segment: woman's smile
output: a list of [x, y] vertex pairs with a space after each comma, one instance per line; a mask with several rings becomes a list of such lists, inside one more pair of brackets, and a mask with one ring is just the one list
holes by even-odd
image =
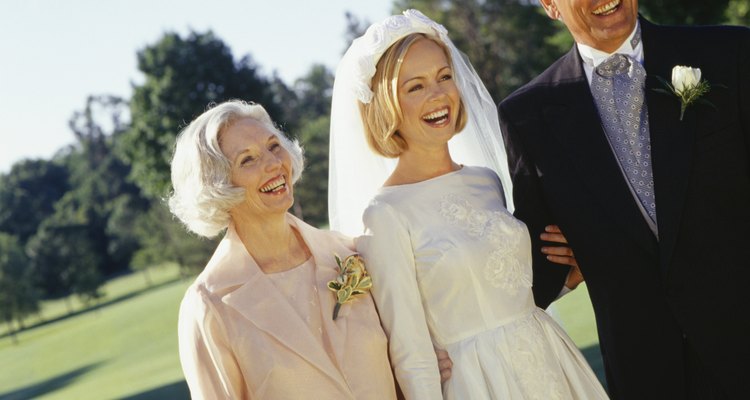
[[267, 181], [259, 190], [261, 193], [275, 195], [284, 193], [286, 190], [286, 178], [284, 175], [280, 175]]
[[451, 119], [450, 107], [445, 106], [435, 111], [433, 111], [422, 117], [422, 120], [429, 125], [436, 128], [440, 128], [446, 126], [450, 123]]

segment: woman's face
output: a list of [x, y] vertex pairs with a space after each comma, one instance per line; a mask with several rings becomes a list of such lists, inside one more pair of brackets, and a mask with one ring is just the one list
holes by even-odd
[[407, 143], [410, 150], [438, 145], [443, 146], [455, 134], [460, 102], [460, 95], [454, 81], [452, 68], [442, 48], [431, 39], [419, 39], [411, 45], [404, 58], [398, 78], [397, 89], [398, 99], [404, 120], [397, 130]]
[[262, 216], [270, 214], [284, 213], [293, 205], [293, 197], [291, 157], [276, 135], [262, 123], [250, 118], [244, 118], [234, 122], [222, 131], [220, 135], [220, 147], [223, 154], [231, 161], [231, 183], [246, 190], [245, 201], [231, 211], [247, 214]]

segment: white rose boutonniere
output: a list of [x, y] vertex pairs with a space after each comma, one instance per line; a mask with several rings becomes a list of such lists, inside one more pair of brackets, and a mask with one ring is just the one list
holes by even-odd
[[340, 307], [344, 304], [353, 300], [355, 296], [365, 294], [372, 286], [372, 281], [365, 268], [364, 260], [356, 253], [347, 257], [343, 261], [335, 254], [335, 259], [339, 268], [339, 274], [336, 279], [328, 282], [328, 288], [335, 293], [337, 301], [333, 311], [333, 320], [336, 320]]
[[672, 84], [676, 92], [680, 93], [684, 93], [688, 90], [695, 88], [699, 85], [701, 78], [701, 72], [700, 68], [694, 68], [686, 66], [675, 66], [672, 71]]
[[701, 79], [701, 69], [677, 65], [672, 70], [671, 84], [662, 78], [657, 77], [664, 85], [669, 90], [659, 89], [655, 90], [665, 93], [675, 95], [681, 103], [680, 118], [682, 122], [686, 108], [695, 102], [700, 101], [713, 107], [712, 104], [700, 98], [711, 90], [711, 85], [706, 81]]

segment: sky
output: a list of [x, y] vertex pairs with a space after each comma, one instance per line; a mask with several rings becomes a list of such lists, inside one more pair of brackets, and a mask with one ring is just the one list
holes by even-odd
[[111, 94], [128, 99], [132, 93], [132, 85], [143, 82], [143, 77], [137, 69], [136, 51], [157, 42], [164, 32], [176, 32], [184, 37], [191, 29], [200, 32], [211, 29], [231, 50], [236, 60], [249, 53], [265, 77], [277, 73], [288, 85], [305, 74], [314, 63], [323, 63], [333, 70], [345, 49], [346, 11], [350, 11], [361, 20], [376, 22], [391, 14], [392, 0], [172, 0], [0, 0], [0, 173], [7, 173], [15, 162], [25, 158], [50, 158], [59, 149], [75, 141], [67, 123], [74, 111], [83, 109], [88, 95]]

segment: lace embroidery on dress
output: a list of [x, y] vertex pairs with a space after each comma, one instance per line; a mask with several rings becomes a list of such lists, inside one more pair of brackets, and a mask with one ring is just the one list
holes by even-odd
[[492, 286], [502, 288], [512, 295], [516, 294], [520, 288], [530, 288], [532, 284], [531, 276], [520, 261], [521, 256], [517, 253], [521, 243], [521, 239], [525, 234], [524, 225], [514, 218], [507, 212], [474, 209], [467, 201], [455, 195], [448, 195], [443, 198], [440, 205], [440, 213], [451, 222], [457, 224], [471, 236], [477, 238], [489, 241], [494, 249], [488, 256], [484, 269], [484, 276]]
[[511, 352], [510, 359], [525, 395], [524, 398], [536, 400], [559, 400], [563, 398], [560, 376], [557, 369], [549, 368], [547, 358], [550, 354], [544, 344], [546, 340], [542, 333], [541, 328], [532, 313], [517, 322], [513, 334], [509, 336]]

